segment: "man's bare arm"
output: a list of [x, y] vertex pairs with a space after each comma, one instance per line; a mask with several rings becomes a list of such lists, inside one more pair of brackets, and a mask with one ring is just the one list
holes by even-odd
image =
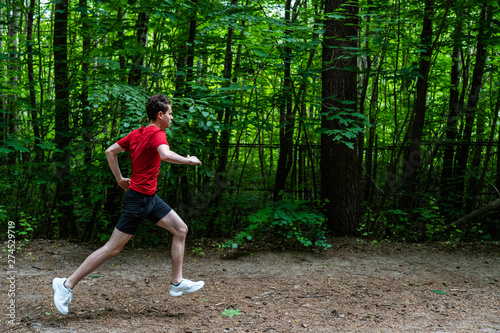
[[128, 190], [130, 183], [130, 179], [122, 177], [121, 171], [119, 167], [117, 155], [125, 150], [116, 143], [115, 143], [107, 149], [105, 153], [111, 170], [119, 186], [125, 190]]
[[169, 146], [165, 144], [158, 146], [158, 152], [162, 160], [169, 163], [176, 164], [200, 165], [202, 165], [201, 161], [195, 156], [190, 156], [184, 157], [170, 150]]

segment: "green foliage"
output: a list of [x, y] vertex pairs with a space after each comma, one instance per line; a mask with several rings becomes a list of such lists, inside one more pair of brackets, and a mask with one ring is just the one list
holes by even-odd
[[198, 254], [203, 256], [206, 254], [203, 251], [202, 247], [196, 247], [198, 248], [194, 248], [192, 251], [193, 253]]
[[[332, 129], [320, 128], [318, 131], [319, 134], [327, 134], [333, 141], [345, 144], [347, 146], [351, 149], [354, 149], [354, 143], [356, 138], [365, 131], [365, 129], [372, 126], [366, 117], [366, 116], [358, 112], [354, 112], [348, 108], [343, 110], [332, 110], [332, 113], [326, 114], [326, 118], [330, 120], [336, 120], [344, 128], [340, 129]], [[346, 105], [353, 104], [348, 101], [344, 101]]]
[[96, 82], [89, 95], [88, 101], [93, 108], [98, 108], [109, 103], [116, 105], [116, 101], [121, 102], [121, 104], [125, 113], [121, 115], [120, 132], [128, 132], [143, 125], [147, 122], [147, 115], [145, 111], [145, 102], [149, 96], [145, 89], [139, 86], [133, 86], [117, 82], [110, 82], [108, 81]]
[[271, 204], [248, 217], [249, 225], [232, 239], [225, 244], [226, 247], [236, 248], [242, 245], [247, 241], [256, 240], [271, 240], [294, 246], [300, 245], [305, 247], [316, 246], [326, 249], [332, 246], [327, 243], [326, 232], [325, 217], [317, 211], [308, 207], [306, 202], [302, 201], [279, 201]]
[[[323, 216], [316, 211], [319, 205], [290, 200], [264, 206], [260, 203], [270, 201], [281, 147], [282, 110], [289, 105], [294, 111], [293, 146], [285, 192], [291, 197], [315, 202], [319, 195], [321, 176], [319, 172], [321, 135], [359, 151], [359, 162], [365, 188], [375, 185], [365, 208], [367, 217], [358, 230], [364, 238], [412, 241], [483, 241], [500, 238], [500, 223], [496, 212], [489, 213], [468, 224], [444, 234], [444, 225], [475, 208], [463, 202], [477, 197], [478, 206], [496, 196], [492, 183], [498, 188], [497, 122], [495, 117], [499, 86], [498, 27], [491, 23], [492, 35], [486, 38], [487, 64], [474, 119], [460, 113], [456, 120], [456, 140], [445, 139], [451, 89], [450, 76], [453, 47], [458, 46], [464, 58], [459, 73], [473, 73], [481, 25], [480, 13], [484, 3], [466, 0], [461, 6], [436, 6], [432, 14], [435, 45], [429, 77], [417, 189], [412, 195], [419, 198], [413, 209], [399, 209], [401, 176], [388, 187], [388, 173], [401, 171], [402, 147], [412, 121], [419, 70], [419, 60], [426, 47], [422, 42], [423, 2], [359, 2], [359, 47], [348, 51], [357, 56], [357, 72], [359, 98], [322, 113], [322, 40], [325, 18], [344, 19], [343, 10], [323, 14], [321, 1], [296, 2], [291, 22], [285, 22], [283, 1], [217, 2], [168, 1], [155, 3], [131, 2], [125, 5], [89, 0], [84, 8], [74, 1], [69, 5], [68, 39], [71, 43], [68, 58], [70, 84], [68, 126], [66, 133], [55, 132], [55, 102], [53, 69], [53, 20], [50, 14], [53, 2], [36, 2], [33, 40], [27, 41], [23, 19], [18, 27], [9, 27], [17, 36], [9, 36], [0, 52], [0, 58], [6, 61], [2, 88], [0, 152], [0, 221], [15, 220], [20, 237], [59, 237], [63, 222], [74, 223], [78, 236], [106, 241], [120, 213], [122, 193], [116, 186], [103, 151], [118, 138], [147, 122], [144, 103], [151, 94], [164, 93], [173, 98], [174, 125], [166, 132], [174, 152], [199, 156], [204, 167], [161, 167], [158, 191], [171, 206], [193, 205], [190, 230], [194, 237], [207, 232], [211, 223], [218, 236], [229, 237], [239, 230], [232, 245], [239, 246], [247, 241], [271, 237], [294, 245], [327, 247]], [[442, 188], [443, 148], [451, 144], [456, 166], [468, 118], [474, 121], [469, 152], [480, 155], [480, 162], [473, 166], [471, 154], [463, 179], [450, 169], [451, 188], [464, 179], [467, 187], [456, 193], [437, 194]], [[138, 45], [136, 24], [140, 12], [149, 11], [148, 45]], [[72, 200], [57, 197], [61, 172], [71, 174]], [[285, 54], [290, 53], [291, 101], [283, 104]], [[224, 134], [229, 138], [223, 184], [216, 184], [213, 177], [225, 151], [222, 144]], [[137, 236], [150, 244], [160, 244], [165, 237], [154, 228], [145, 227]], [[67, 148], [55, 146], [57, 135], [70, 136], [70, 150], [63, 164], [53, 158]], [[463, 77], [459, 81], [465, 106], [472, 80]], [[197, 20], [194, 45], [186, 42], [194, 12]], [[123, 153], [119, 163], [124, 175], [130, 176], [130, 159]], [[138, 68], [142, 76], [138, 85], [128, 84], [133, 68]], [[28, 85], [28, 55], [33, 57], [33, 90]], [[336, 121], [340, 128], [322, 129], [321, 118]], [[491, 133], [493, 147], [489, 154], [478, 143], [487, 141]], [[486, 177], [478, 190], [473, 188], [484, 169]], [[72, 216], [62, 216], [65, 205], [72, 206]], [[13, 37], [20, 41], [17, 49], [8, 39]], [[184, 64], [192, 54], [193, 68]], [[493, 17], [498, 18], [498, 7], [494, 2]], [[33, 45], [33, 53], [25, 51], [28, 44]], [[482, 163], [487, 155], [491, 157], [490, 163]], [[88, 37], [92, 45], [82, 46]], [[224, 68], [227, 59], [232, 68]]]
[[4, 205], [0, 205], [0, 223], [1, 225], [5, 225], [8, 217], [7, 212], [4, 208], [5, 207]]
[[24, 238], [25, 241], [28, 241], [33, 238], [33, 233], [34, 229], [33, 228], [36, 224], [36, 219], [29, 216], [26, 216], [22, 211], [20, 215], [21, 217], [19, 221], [19, 226], [16, 231], [17, 235]]
[[221, 315], [231, 318], [234, 316], [241, 315], [241, 310], [239, 309], [226, 309], [220, 313], [223, 314]]

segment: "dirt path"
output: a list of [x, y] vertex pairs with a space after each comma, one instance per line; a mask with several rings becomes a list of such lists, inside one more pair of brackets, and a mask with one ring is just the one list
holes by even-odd
[[[53, 306], [51, 282], [55, 276], [66, 277], [96, 248], [92, 245], [78, 245], [59, 241], [37, 240], [31, 242], [16, 253], [15, 306], [16, 326], [8, 325], [9, 280], [3, 278], [0, 287], [2, 291], [1, 306], [4, 312], [0, 326], [14, 332], [500, 332], [500, 245], [452, 248], [425, 245], [387, 244], [361, 244], [353, 239], [336, 239], [331, 250], [317, 252], [244, 249], [236, 253], [228, 253], [206, 245], [192, 245], [187, 248], [184, 273], [187, 278], [206, 280], [206, 287], [196, 293], [173, 298], [168, 295], [170, 264], [168, 248], [145, 249], [127, 247], [119, 256], [108, 261], [76, 287], [68, 316], [60, 315]], [[7, 276], [7, 256], [2, 252], [3, 274]], [[221, 314], [227, 309], [238, 314], [231, 317]], [[203, 255], [191, 250], [202, 246]]]

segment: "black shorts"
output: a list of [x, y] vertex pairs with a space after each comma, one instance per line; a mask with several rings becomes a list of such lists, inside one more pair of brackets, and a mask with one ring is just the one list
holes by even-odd
[[133, 235], [138, 227], [146, 218], [152, 222], [157, 223], [171, 211], [171, 208], [159, 197], [155, 194], [151, 195], [144, 194], [130, 189], [126, 193], [124, 199], [124, 210], [116, 226], [119, 231], [132, 235]]

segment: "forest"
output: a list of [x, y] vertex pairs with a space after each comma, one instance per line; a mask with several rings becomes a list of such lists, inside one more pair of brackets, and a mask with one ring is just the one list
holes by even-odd
[[[488, 242], [500, 240], [500, 57], [500, 7], [497, 0], [233, 0], [229, 1], [169, 0], [159, 1], [131, 0], [0, 0], [0, 49], [1, 55], [0, 118], [0, 234], [7, 235], [8, 221], [15, 221], [18, 239], [48, 238], [81, 241], [106, 241], [121, 213], [123, 193], [111, 173], [103, 151], [132, 130], [147, 124], [145, 102], [150, 95], [165, 94], [173, 100], [173, 124], [166, 132], [171, 149], [182, 155], [195, 155], [203, 162], [201, 167], [161, 164], [157, 193], [188, 223], [191, 238], [221, 239], [224, 246], [237, 247], [252, 241], [274, 242], [296, 246], [328, 248], [331, 237], [353, 236], [374, 241], [439, 242]], [[145, 223], [136, 234], [135, 240], [158, 245], [166, 236], [153, 224]], [[127, 152], [119, 155], [123, 175], [130, 175], [130, 159]]]

